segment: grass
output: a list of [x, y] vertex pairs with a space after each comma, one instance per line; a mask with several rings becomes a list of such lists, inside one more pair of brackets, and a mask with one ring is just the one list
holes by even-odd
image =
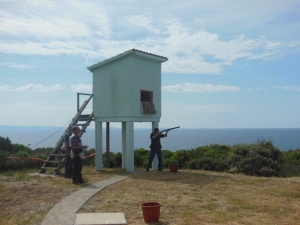
[[[96, 171], [90, 167], [84, 167], [83, 176], [90, 184], [118, 175], [128, 176], [127, 179], [106, 188], [95, 195], [85, 203], [78, 213], [93, 212], [124, 212], [127, 220], [128, 224], [144, 224], [140, 204], [150, 201], [157, 201], [162, 203], [160, 221], [157, 225], [214, 224], [298, 224], [300, 217], [300, 178], [254, 177], [237, 174], [221, 173], [203, 171], [181, 170], [177, 173], [172, 173], [168, 171], [147, 173], [138, 169], [132, 174], [120, 169], [106, 169], [101, 172]], [[82, 186], [71, 185], [71, 180], [60, 177], [50, 177], [28, 176], [34, 171], [0, 172], [0, 218], [1, 224], [41, 224], [44, 217], [51, 208], [62, 199]]]

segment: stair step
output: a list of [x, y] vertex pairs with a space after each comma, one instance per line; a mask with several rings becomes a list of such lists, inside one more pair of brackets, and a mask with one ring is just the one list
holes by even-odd
[[41, 167], [41, 169], [50, 170], [57, 170], [59, 168], [57, 167]]
[[82, 114], [78, 117], [80, 118], [83, 117], [81, 118], [87, 117], [87, 118], [91, 115], [89, 114]]
[[91, 116], [91, 114], [84, 114], [86, 115], [82, 115], [78, 116], [77, 121], [87, 121]]

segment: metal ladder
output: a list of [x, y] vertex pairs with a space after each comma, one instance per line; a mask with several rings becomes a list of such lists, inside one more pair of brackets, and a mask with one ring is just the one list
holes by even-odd
[[[47, 173], [47, 169], [48, 170], [54, 171], [52, 175], [60, 175], [60, 171], [65, 165], [65, 155], [66, 157], [65, 151], [63, 148], [65, 134], [66, 136], [68, 132], [67, 128], [64, 133], [59, 140], [56, 145], [52, 152], [48, 155], [47, 160], [40, 169], [40, 173]], [[77, 113], [69, 125], [70, 126], [82, 126], [81, 131], [79, 135], [80, 137], [82, 136], [89, 125], [92, 120], [93, 122], [93, 112], [90, 114], [83, 114], [83, 112], [86, 107], [93, 96], [93, 94], [91, 94], [89, 98], [85, 100], [81, 107], [79, 108]], [[80, 122], [82, 121], [84, 122], [80, 124], [77, 122]]]

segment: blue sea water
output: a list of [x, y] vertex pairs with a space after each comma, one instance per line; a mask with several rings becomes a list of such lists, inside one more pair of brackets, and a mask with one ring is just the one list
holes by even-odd
[[[259, 140], [272, 140], [275, 146], [284, 151], [292, 149], [300, 148], [300, 128], [272, 129], [184, 129], [180, 128], [175, 130], [170, 131], [167, 138], [161, 139], [163, 149], [174, 151], [181, 149], [190, 149], [211, 144], [217, 144], [232, 145], [240, 143], [244, 143], [248, 144], [255, 143]], [[64, 131], [57, 132], [53, 130], [0, 130], [0, 136], [9, 138], [14, 143], [19, 143], [32, 148], [33, 149], [40, 147], [54, 147]], [[149, 149], [150, 141], [150, 129], [135, 129], [134, 134], [134, 148], [137, 149], [142, 148]], [[122, 141], [120, 129], [112, 129], [110, 132], [110, 150], [113, 152], [121, 152]], [[88, 129], [86, 133], [82, 137], [83, 143], [89, 145], [89, 148], [95, 148], [95, 133], [94, 129]], [[105, 140], [105, 130], [103, 130], [103, 149], [106, 145]]]

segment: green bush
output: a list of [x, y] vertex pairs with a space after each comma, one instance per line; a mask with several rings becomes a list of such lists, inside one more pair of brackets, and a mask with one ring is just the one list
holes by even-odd
[[[169, 164], [171, 163], [175, 163], [171, 160], [174, 154], [175, 153], [169, 150], [162, 150], [162, 167], [165, 168], [169, 168]], [[178, 162], [176, 161], [175, 161], [176, 163]]]
[[177, 151], [171, 156], [170, 161], [174, 161], [178, 163], [179, 164], [179, 168], [184, 169], [182, 168], [187, 168], [188, 164], [188, 162], [192, 160], [193, 158], [194, 160], [193, 154], [191, 154], [191, 151], [185, 150], [179, 150]]
[[5, 170], [6, 164], [6, 163], [8, 159], [8, 157], [7, 159], [8, 155], [6, 151], [0, 150], [0, 168], [1, 170]]
[[174, 154], [175, 153], [169, 150], [162, 150], [162, 158], [165, 159], [170, 159]]
[[31, 150], [31, 155], [35, 158], [46, 159], [50, 153], [52, 153], [54, 148], [36, 148], [35, 150]]
[[32, 160], [24, 160], [23, 163], [23, 168], [36, 168], [38, 169], [42, 167], [43, 163], [42, 161]]
[[204, 156], [206, 157], [191, 160], [188, 164], [188, 168], [190, 169], [199, 170], [203, 169], [204, 170], [221, 171], [225, 171], [229, 169], [229, 166], [226, 160], [222, 159], [217, 159], [210, 157], [208, 157]]
[[284, 164], [287, 165], [300, 165], [300, 149], [298, 148], [299, 149], [291, 150], [284, 152], [283, 153]]
[[147, 165], [150, 154], [150, 151], [148, 150], [146, 150], [142, 148], [139, 149], [134, 151], [134, 163], [135, 167], [141, 168], [145, 168]]
[[24, 158], [29, 158], [30, 154], [28, 152], [24, 151], [19, 151], [15, 154], [17, 158], [18, 157], [23, 159]]
[[174, 153], [170, 158], [171, 161], [177, 161], [180, 168], [203, 169], [208, 170], [215, 170], [219, 171], [228, 170], [229, 166], [226, 161], [228, 155], [230, 151], [230, 147], [225, 145], [212, 144], [208, 146], [202, 146], [195, 149], [187, 150], [179, 150]]
[[0, 136], [0, 150], [2, 150], [8, 152], [12, 152], [12, 145], [10, 140], [7, 136], [6, 138]]
[[300, 174], [300, 165], [288, 164], [284, 164], [284, 166], [283, 164], [280, 172], [280, 176], [284, 177], [288, 177], [299, 176]]
[[115, 154], [114, 160], [115, 164], [116, 167], [121, 168], [122, 166], [122, 153], [118, 152]]
[[27, 152], [30, 156], [32, 154], [32, 150], [28, 147], [25, 146], [21, 144], [12, 144], [12, 151], [15, 155], [16, 154], [21, 151], [23, 152]]
[[[115, 154], [112, 152], [110, 152], [109, 157], [109, 168], [118, 168], [122, 167], [122, 155], [121, 153], [117, 153]], [[106, 153], [103, 153], [103, 166], [107, 167], [107, 160]]]
[[281, 165], [283, 161], [282, 152], [274, 146], [271, 140], [265, 141], [259, 141], [257, 144], [239, 144], [232, 146], [228, 159], [230, 166], [237, 169], [237, 172], [241, 172], [245, 174], [251, 175], [264, 176], [278, 176], [280, 173]]
[[16, 170], [23, 169], [24, 167], [24, 160], [23, 160], [19, 158], [10, 158], [12, 159], [8, 159], [6, 162], [4, 170]]
[[283, 152], [283, 160], [284, 160], [280, 174], [281, 176], [286, 177], [296, 176], [300, 176], [300, 149], [298, 148], [296, 149]]
[[[185, 150], [181, 149], [174, 152], [167, 150], [162, 150], [163, 164], [161, 165], [165, 168], [169, 168], [169, 164], [175, 162], [179, 164], [180, 169], [188, 168], [198, 170], [226, 171], [230, 169], [244, 174], [260, 176], [300, 176], [300, 149], [291, 150], [283, 152], [276, 148], [270, 140], [259, 140], [256, 144], [238, 144], [231, 146], [225, 145], [211, 144], [207, 146], [201, 146], [195, 149]], [[26, 168], [40, 168], [43, 163], [39, 161], [27, 160], [23, 160], [23, 158], [37, 158], [46, 159], [53, 150], [53, 148], [38, 148], [34, 150], [20, 144], [11, 144], [10, 138], [4, 138], [0, 136], [0, 170], [14, 170]], [[141, 148], [134, 151], [134, 166], [140, 168], [145, 168], [151, 151]], [[122, 167], [122, 153], [115, 153], [110, 152], [110, 157], [109, 167]], [[85, 165], [95, 166], [95, 158], [94, 157], [84, 160]], [[86, 156], [95, 153], [95, 149], [90, 149], [85, 154]], [[103, 165], [106, 166], [106, 152], [103, 155]]]

